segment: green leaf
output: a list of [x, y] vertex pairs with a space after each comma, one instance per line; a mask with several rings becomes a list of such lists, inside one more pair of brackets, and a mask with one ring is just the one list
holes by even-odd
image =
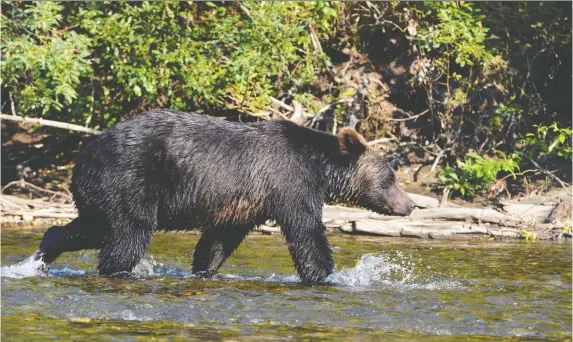
[[142, 94], [141, 89], [137, 84], [133, 86], [133, 92], [134, 92], [136, 96], [141, 96]]
[[332, 8], [328, 7], [324, 7], [323, 9], [323, 13], [328, 17], [337, 17], [337, 13], [338, 14], [336, 10]]
[[352, 89], [346, 91], [340, 95], [341, 98], [346, 97], [350, 97], [355, 95], [356, 93], [356, 91]]
[[559, 142], [559, 139], [555, 139], [552, 144], [548, 147], [548, 152], [551, 153], [555, 147], [556, 147]]

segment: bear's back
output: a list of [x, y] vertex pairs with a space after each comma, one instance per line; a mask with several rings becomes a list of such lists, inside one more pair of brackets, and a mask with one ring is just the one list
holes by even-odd
[[[72, 181], [72, 190], [79, 210], [83, 207], [99, 207], [108, 203], [120, 203], [143, 196], [149, 197], [151, 202], [160, 201], [169, 205], [161, 206], [166, 216], [177, 216], [192, 207], [205, 210], [225, 207], [230, 201], [240, 207], [245, 203], [264, 202], [268, 195], [286, 197], [291, 190], [300, 193], [303, 189], [319, 193], [320, 181], [318, 174], [323, 154], [316, 152], [325, 146], [335, 145], [336, 137], [305, 128], [285, 120], [270, 120], [252, 124], [234, 123], [202, 115], [165, 110], [157, 110], [141, 114], [119, 123], [101, 135], [81, 152], [74, 169]], [[119, 196], [124, 199], [108, 200]]]

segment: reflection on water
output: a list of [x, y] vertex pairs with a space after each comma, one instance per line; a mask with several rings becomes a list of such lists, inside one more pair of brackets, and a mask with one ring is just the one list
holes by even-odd
[[4, 230], [2, 234], [2, 337], [8, 340], [58, 338], [133, 340], [137, 336], [161, 338], [249, 340], [255, 334], [262, 339], [297, 337], [328, 340], [401, 339], [451, 339], [484, 337], [499, 338], [517, 336], [545, 339], [571, 337], [571, 247], [565, 244], [541, 243], [443, 241], [339, 236], [330, 237], [338, 270], [328, 278], [329, 286], [306, 286], [299, 283], [283, 241], [278, 237], [250, 236], [228, 261], [214, 280], [197, 279], [190, 272], [193, 248], [198, 239], [195, 235], [169, 233], [156, 235], [148, 255], [137, 267], [133, 279], [114, 279], [97, 276], [97, 250], [64, 254], [45, 275], [38, 271], [41, 264], [31, 258], [42, 236], [42, 230]]

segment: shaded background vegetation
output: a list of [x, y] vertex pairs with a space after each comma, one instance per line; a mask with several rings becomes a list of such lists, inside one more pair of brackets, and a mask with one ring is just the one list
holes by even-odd
[[[355, 126], [369, 141], [381, 139], [376, 146], [403, 163], [427, 162], [445, 165], [442, 177], [444, 185], [460, 195], [473, 195], [500, 179], [533, 168], [571, 181], [571, 48], [571, 2], [224, 2], [2, 2], [2, 113], [57, 120], [103, 130], [138, 112], [158, 107], [200, 112], [233, 120], [250, 121], [281, 117], [297, 118], [301, 124], [333, 132], [346, 125]], [[31, 164], [29, 155], [16, 153], [3, 147], [3, 165]], [[83, 139], [67, 140], [71, 147]]]

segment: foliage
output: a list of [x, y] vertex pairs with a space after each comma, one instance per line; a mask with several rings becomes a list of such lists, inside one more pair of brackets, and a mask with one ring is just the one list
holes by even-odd
[[483, 27], [482, 22], [484, 15], [480, 14], [480, 10], [474, 7], [472, 3], [462, 1], [458, 2], [426, 2], [423, 9], [409, 7], [404, 10], [418, 19], [417, 23], [419, 32], [414, 31], [407, 37], [418, 44], [423, 52], [430, 53], [440, 56], [436, 61], [441, 67], [449, 63], [450, 58], [454, 59], [455, 63], [462, 67], [466, 65], [474, 65], [475, 63], [486, 64], [494, 57], [494, 53], [485, 43], [489, 29]]
[[571, 146], [572, 130], [568, 128], [562, 128], [558, 127], [557, 123], [553, 123], [551, 126], [539, 125], [534, 125], [537, 129], [535, 133], [527, 133], [525, 138], [521, 141], [524, 145], [522, 150], [526, 151], [527, 158], [536, 160], [550, 156], [556, 156], [571, 161], [572, 159], [572, 150]]
[[536, 236], [535, 233], [531, 233], [526, 231], [521, 231], [520, 234], [526, 241], [534, 241], [536, 240]]
[[[508, 160], [523, 164], [530, 160], [542, 161], [543, 167], [559, 169], [556, 163], [571, 159], [571, 45], [572, 38], [571, 3], [547, 2], [225, 2], [49, 2], [2, 2], [1, 30], [3, 112], [47, 118], [103, 129], [136, 112], [158, 107], [216, 113], [220, 110], [238, 110], [255, 115], [271, 112], [270, 97], [278, 98], [294, 107], [294, 101], [302, 103], [308, 113], [316, 112], [353, 92], [364, 94], [363, 133], [371, 137], [391, 136], [405, 143], [399, 152], [408, 155], [421, 146], [436, 154], [446, 150], [445, 161], [461, 160], [446, 170], [447, 186], [464, 194], [473, 194], [501, 172], [517, 169]], [[350, 120], [345, 105], [339, 104], [327, 115], [341, 124], [323, 127], [339, 127]], [[393, 110], [383, 108], [396, 108], [405, 113], [428, 113], [414, 119], [394, 118]], [[238, 120], [236, 112], [226, 111], [225, 116]], [[496, 158], [474, 156], [498, 154]], [[508, 157], [501, 156], [496, 150], [506, 153]]]
[[[85, 35], [69, 30], [65, 30], [58, 27], [62, 20], [62, 5], [52, 2], [37, 2], [27, 7], [24, 11], [15, 11], [13, 7], [8, 9], [12, 20], [2, 17], [2, 51], [3, 87], [9, 87], [11, 91], [10, 96], [17, 99], [19, 110], [26, 113], [38, 111], [43, 114], [53, 111], [61, 111], [65, 105], [72, 103], [78, 96], [76, 89], [80, 84], [80, 78], [89, 76], [93, 71], [90, 65], [89, 53], [90, 41]], [[17, 35], [21, 30], [27, 33], [22, 35]]]
[[502, 151], [496, 151], [497, 157], [493, 158], [484, 157], [472, 152], [467, 154], [464, 161], [457, 160], [457, 167], [453, 168], [448, 165], [444, 170], [444, 174], [441, 176], [441, 180], [445, 183], [446, 187], [463, 195], [475, 195], [476, 191], [484, 189], [497, 180], [500, 172], [504, 172], [515, 176], [515, 172], [519, 170], [519, 155], [515, 154], [507, 156]]
[[571, 46], [571, 5], [560, 5], [556, 3], [538, 3], [516, 2], [510, 4], [475, 2], [452, 2], [405, 3], [400, 21], [407, 26], [407, 37], [420, 51], [414, 71], [413, 83], [424, 89], [436, 115], [432, 120], [432, 140], [443, 148], [450, 148], [452, 157], [459, 158], [471, 149], [484, 153], [492, 153], [495, 147], [504, 144], [508, 153], [514, 150], [516, 141], [513, 136], [522, 136], [530, 130], [532, 124], [559, 122], [561, 126], [570, 126], [571, 72], [570, 54]]
[[[457, 161], [456, 167], [446, 166], [441, 179], [448, 188], [458, 192], [462, 195], [474, 195], [477, 191], [485, 188], [496, 181], [500, 172], [505, 172], [515, 176], [515, 172], [519, 170], [519, 162], [527, 163], [530, 159], [539, 162], [550, 157], [556, 157], [571, 161], [572, 157], [571, 141], [572, 135], [572, 130], [568, 128], [560, 128], [554, 123], [550, 126], [534, 125], [537, 129], [535, 133], [527, 133], [525, 138], [521, 139], [522, 146], [518, 151], [507, 156], [499, 151], [495, 151], [500, 158], [485, 158], [473, 153], [467, 153], [465, 161]], [[508, 108], [503, 105], [499, 108]]]
[[74, 3], [34, 2], [5, 4], [6, 16], [2, 18], [2, 48], [4, 76], [2, 87], [11, 93], [19, 113], [30, 115], [41, 114], [50, 117], [68, 116], [67, 121], [90, 125], [94, 113], [100, 116], [99, 124], [106, 126], [113, 124], [126, 110], [155, 107], [186, 108], [241, 108], [260, 112], [269, 102], [269, 97], [284, 88], [299, 89], [321, 70], [323, 56], [314, 51], [309, 33], [312, 27], [320, 37], [327, 37], [337, 18], [336, 4], [317, 2], [246, 2], [241, 4], [148, 2], [136, 3], [114, 3], [102, 2]]

